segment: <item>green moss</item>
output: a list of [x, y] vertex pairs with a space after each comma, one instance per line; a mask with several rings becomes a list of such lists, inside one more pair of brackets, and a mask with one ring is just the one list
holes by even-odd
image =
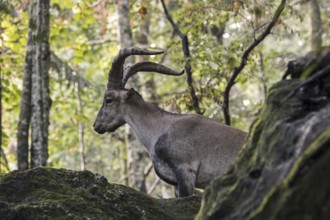
[[[295, 162], [286, 178], [278, 185], [274, 186], [264, 198], [262, 203], [251, 215], [249, 219], [254, 220], [267, 218], [268, 219], [302, 219], [302, 216], [311, 217], [314, 219], [329, 219], [330, 215], [330, 210], [328, 210], [328, 206], [330, 203], [330, 199], [327, 199], [327, 194], [330, 193], [330, 171], [329, 167], [330, 153], [330, 128], [319, 135], [307, 149]], [[323, 202], [328, 200], [328, 204]], [[268, 215], [273, 212], [272, 216]]]
[[183, 199], [163, 200], [157, 200], [135, 190], [121, 185], [113, 184], [109, 184], [105, 178], [87, 171], [80, 172], [61, 169], [39, 168], [34, 169], [22, 172], [13, 172], [3, 176], [0, 180], [0, 216], [4, 216], [7, 219], [18, 219], [22, 218], [27, 219], [161, 219], [192, 219], [199, 209], [200, 203], [200, 199], [195, 197]]
[[[314, 106], [310, 107], [296, 97], [288, 98], [293, 89], [297, 87], [301, 82], [300, 80], [288, 80], [279, 82], [270, 89], [268, 98], [251, 127], [245, 144], [233, 168], [224, 175], [215, 179], [205, 191], [201, 208], [196, 219], [219, 219], [223, 220], [230, 219], [298, 219], [303, 216], [297, 211], [284, 211], [291, 208], [298, 211], [300, 200], [305, 202], [299, 192], [305, 195], [316, 204], [320, 204], [322, 200], [326, 205], [330, 203], [320, 196], [313, 198], [304, 183], [308, 183], [315, 187], [315, 195], [325, 190], [329, 196], [325, 182], [330, 186], [330, 169], [323, 169], [322, 176], [327, 174], [328, 178], [322, 178], [322, 187], [318, 188], [311, 179], [311, 175], [307, 177], [305, 173], [311, 170], [324, 160], [320, 160], [321, 150], [324, 146], [329, 145], [330, 135], [330, 105]], [[316, 214], [314, 210], [305, 208], [306, 212]], [[321, 219], [327, 216], [326, 215], [317, 214]], [[316, 205], [312, 208], [317, 210]], [[317, 159], [315, 155], [319, 155]]]

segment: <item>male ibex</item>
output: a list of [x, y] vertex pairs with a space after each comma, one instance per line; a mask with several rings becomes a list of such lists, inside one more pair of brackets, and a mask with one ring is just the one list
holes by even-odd
[[108, 77], [107, 91], [105, 92], [103, 104], [98, 114], [95, 122], [93, 126], [95, 131], [101, 134], [108, 132], [113, 132], [118, 128], [126, 123], [128, 123], [137, 137], [147, 149], [157, 174], [161, 179], [170, 184], [176, 186], [176, 192], [179, 197], [183, 197], [192, 195], [195, 187], [204, 189], [213, 177], [220, 175], [227, 169], [234, 159], [243, 144], [246, 133], [215, 121], [198, 115], [176, 114], [167, 112], [147, 102], [133, 89], [125, 90], [125, 85], [127, 81], [131, 76], [140, 71], [149, 72], [157, 72], [162, 74], [179, 76], [184, 72], [177, 72], [160, 64], [149, 62], [141, 62], [124, 69], [124, 63], [126, 58], [131, 55], [154, 55], [163, 53], [163, 51], [152, 51], [136, 48], [127, 48], [121, 50], [114, 59]]

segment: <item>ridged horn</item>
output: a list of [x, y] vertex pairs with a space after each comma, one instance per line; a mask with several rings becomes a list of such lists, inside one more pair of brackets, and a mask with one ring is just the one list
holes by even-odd
[[119, 51], [119, 52], [115, 57], [112, 63], [110, 70], [108, 74], [108, 81], [107, 88], [108, 90], [115, 89], [120, 89], [124, 88], [123, 80], [124, 68], [125, 59], [129, 56], [132, 55], [155, 55], [164, 53], [164, 51], [149, 51], [145, 49], [139, 48], [124, 48]]
[[178, 76], [183, 74], [184, 72], [185, 71], [178, 72], [167, 67], [163, 65], [156, 63], [147, 61], [143, 61], [128, 67], [124, 70], [123, 78], [122, 82], [124, 87], [130, 77], [134, 75], [135, 73], [140, 72], [155, 72], [167, 75], [171, 75]]

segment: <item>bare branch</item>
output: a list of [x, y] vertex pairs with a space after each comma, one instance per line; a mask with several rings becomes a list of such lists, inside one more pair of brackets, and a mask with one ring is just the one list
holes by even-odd
[[77, 82], [82, 88], [84, 87], [88, 87], [92, 84], [85, 79], [67, 63], [59, 58], [53, 51], [50, 51], [51, 55], [50, 53], [51, 66], [56, 72], [65, 74], [65, 78], [70, 82]]
[[150, 195], [152, 192], [153, 194], [153, 192], [160, 181], [160, 178], [157, 176], [155, 180], [148, 190], [147, 194]]
[[246, 65], [249, 55], [253, 50], [253, 49], [261, 43], [270, 33], [273, 27], [274, 27], [278, 20], [285, 7], [286, 1], [287, 0], [282, 0], [281, 3], [276, 10], [274, 15], [272, 19], [263, 33], [255, 39], [251, 45], [244, 51], [240, 64], [238, 67], [234, 68], [232, 75], [229, 79], [223, 95], [224, 99], [223, 108], [223, 112], [226, 124], [229, 125], [231, 124], [229, 109], [229, 97], [231, 89], [235, 83], [236, 79]]
[[187, 59], [185, 66], [185, 70], [187, 77], [187, 82], [190, 93], [192, 99], [193, 107], [196, 113], [198, 114], [202, 114], [201, 110], [200, 110], [198, 97], [196, 96], [194, 86], [193, 88], [192, 81], [193, 81], [192, 76], [191, 63], [190, 65], [191, 59], [191, 57], [189, 47], [189, 41], [187, 36], [181, 32], [181, 31], [178, 26], [174, 21], [167, 8], [164, 2], [164, 0], [160, 0], [163, 7], [164, 11], [165, 14], [169, 22], [170, 22], [175, 33], [181, 38], [182, 42], [182, 50], [186, 59]]
[[131, 172], [130, 172], [125, 175], [119, 178], [118, 180], [114, 181], [115, 183], [119, 184], [123, 182], [123, 181], [127, 179], [134, 174]]
[[94, 39], [96, 40], [91, 40], [86, 43], [88, 45], [92, 46], [96, 45], [100, 45], [113, 42], [114, 41], [116, 40], [112, 39]]
[[149, 175], [153, 167], [153, 164], [150, 162], [148, 166], [145, 168], [144, 173], [145, 178]]

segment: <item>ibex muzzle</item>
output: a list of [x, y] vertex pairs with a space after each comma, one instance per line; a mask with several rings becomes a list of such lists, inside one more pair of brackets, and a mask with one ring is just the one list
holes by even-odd
[[133, 89], [125, 90], [125, 85], [127, 81], [131, 76], [140, 71], [145, 72], [155, 72], [168, 75], [180, 76], [184, 72], [178, 72], [156, 63], [148, 62], [141, 62], [127, 68], [124, 68], [125, 59], [130, 55], [153, 55], [163, 53], [163, 51], [150, 51], [137, 48], [127, 48], [120, 51], [113, 61], [109, 74], [107, 89], [104, 96], [103, 104], [97, 116], [94, 126], [94, 130], [99, 133], [112, 132], [127, 122], [135, 134], [148, 151], [156, 172], [159, 177], [166, 182], [175, 186], [179, 197], [189, 196], [193, 194], [194, 188], [204, 188], [209, 184], [210, 180], [226, 171], [233, 161], [244, 142], [246, 133], [215, 121], [198, 115], [175, 114], [167, 112], [147, 102]]

